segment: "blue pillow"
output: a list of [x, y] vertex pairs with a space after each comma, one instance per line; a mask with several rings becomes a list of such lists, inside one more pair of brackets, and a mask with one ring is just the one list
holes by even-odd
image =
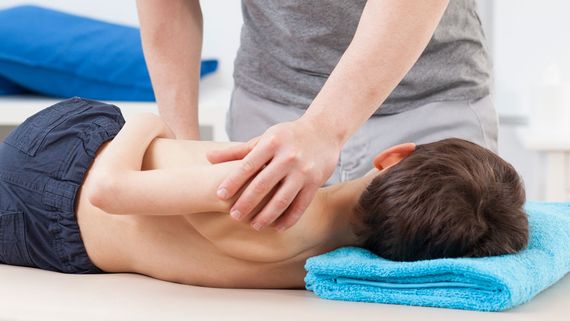
[[0, 95], [12, 95], [21, 94], [25, 92], [25, 89], [19, 86], [12, 82], [7, 79], [0, 76]]
[[[0, 11], [0, 77], [4, 77], [17, 85], [38, 93], [61, 97], [80, 96], [93, 99], [116, 100], [153, 101], [154, 97], [142, 50], [139, 32], [137, 28], [108, 23], [34, 6], [20, 6]], [[217, 60], [204, 60], [201, 66], [201, 76], [215, 71], [218, 64]]]

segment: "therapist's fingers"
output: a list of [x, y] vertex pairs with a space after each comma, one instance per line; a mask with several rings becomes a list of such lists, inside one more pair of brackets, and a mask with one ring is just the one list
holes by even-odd
[[[239, 169], [234, 171], [227, 176], [218, 187], [217, 196], [222, 199], [229, 199], [235, 195], [250, 179], [253, 176], [271, 160], [274, 154], [275, 147], [272, 139], [265, 139], [267, 140], [262, 140], [256, 143], [255, 149], [245, 156], [241, 162]], [[241, 216], [238, 213], [237, 216]]]
[[[233, 205], [230, 211], [230, 215], [235, 219], [242, 220], [250, 219], [252, 213], [260, 203], [261, 204], [266, 197], [271, 194], [274, 189], [285, 176], [288, 163], [284, 162], [272, 161], [270, 164], [263, 168], [247, 186]], [[283, 212], [293, 199], [296, 194], [296, 192], [287, 203], [284, 209], [279, 213]], [[263, 227], [267, 224], [264, 224], [260, 227]], [[256, 217], [260, 215], [257, 213]], [[275, 195], [271, 198], [274, 199]]]
[[243, 159], [256, 145], [259, 140], [259, 137], [256, 137], [247, 142], [233, 146], [218, 150], [214, 150], [207, 152], [206, 156], [209, 162], [213, 164], [230, 161]]
[[303, 182], [299, 179], [285, 179], [271, 199], [265, 206], [262, 211], [257, 214], [250, 224], [256, 230], [260, 230], [272, 224], [290, 206], [297, 196], [299, 192], [303, 187]]
[[295, 199], [289, 207], [282, 216], [277, 219], [274, 225], [277, 230], [282, 231], [286, 230], [292, 226], [297, 223], [309, 206], [315, 195], [318, 190], [319, 186], [315, 185], [313, 186], [307, 186], [301, 190]]

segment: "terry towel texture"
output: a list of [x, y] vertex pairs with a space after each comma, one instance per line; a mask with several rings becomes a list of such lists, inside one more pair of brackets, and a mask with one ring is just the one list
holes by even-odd
[[502, 311], [524, 303], [563, 277], [570, 269], [570, 203], [528, 202], [525, 207], [529, 218], [530, 236], [528, 248], [516, 254], [493, 257], [442, 259], [408, 262], [398, 262], [386, 260], [360, 248], [346, 247], [309, 259], [305, 267], [308, 273], [305, 279], [307, 289], [315, 292], [317, 296], [328, 299], [453, 308], [486, 311]]

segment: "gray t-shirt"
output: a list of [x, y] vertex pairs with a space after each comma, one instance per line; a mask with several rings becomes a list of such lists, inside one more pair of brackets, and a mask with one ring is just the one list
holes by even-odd
[[[241, 44], [236, 58], [234, 76], [236, 85], [257, 95], [276, 102], [300, 108], [307, 108], [319, 91], [353, 38], [366, 0], [243, 0], [242, 4], [244, 23], [241, 33]], [[441, 21], [427, 47], [415, 65], [386, 100], [376, 114], [391, 114], [409, 110], [433, 101], [472, 100], [489, 95], [490, 77], [490, 66], [486, 51], [485, 40], [475, 0], [451, 0]]]

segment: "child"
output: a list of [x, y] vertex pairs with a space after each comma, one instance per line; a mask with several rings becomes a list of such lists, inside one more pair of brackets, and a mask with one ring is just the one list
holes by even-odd
[[520, 178], [510, 165], [490, 151], [469, 142], [453, 139], [417, 146], [409, 143], [395, 146], [379, 154], [374, 161], [375, 169], [362, 178], [320, 189], [310, 206], [296, 225], [281, 233], [272, 228], [257, 232], [242, 221], [237, 223], [227, 214], [235, 198], [225, 202], [216, 197], [216, 187], [230, 170], [241, 165], [240, 160], [213, 165], [206, 160], [206, 152], [231, 143], [174, 140], [165, 124], [156, 115], [144, 114], [126, 123], [117, 107], [73, 97], [35, 114], [13, 131], [0, 146], [0, 262], [70, 273], [133, 272], [168, 281], [214, 287], [268, 288], [300, 288], [304, 286], [305, 259], [345, 246], [363, 246], [380, 255], [393, 260], [412, 260], [448, 257], [498, 255], [518, 251], [527, 244], [529, 223], [523, 210], [524, 191]]

